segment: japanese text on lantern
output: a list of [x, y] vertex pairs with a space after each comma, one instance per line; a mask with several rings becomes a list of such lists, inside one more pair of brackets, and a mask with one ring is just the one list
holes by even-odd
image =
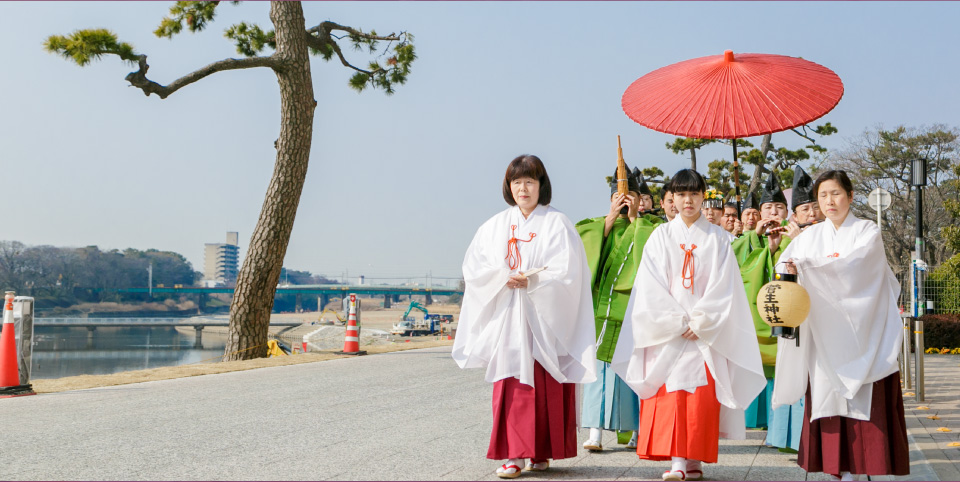
[[777, 291], [783, 287], [778, 284], [770, 284], [764, 287], [766, 293], [763, 305], [763, 314], [769, 324], [779, 324], [785, 322], [776, 315], [780, 310], [779, 301], [776, 297]]

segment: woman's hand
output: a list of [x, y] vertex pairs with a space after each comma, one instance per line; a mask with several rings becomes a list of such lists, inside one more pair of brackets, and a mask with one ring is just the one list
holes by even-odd
[[787, 270], [787, 273], [793, 275], [797, 275], [798, 273], [796, 265], [792, 257], [785, 262], [785, 266]]
[[689, 327], [685, 332], [681, 334], [682, 337], [688, 340], [695, 341], [699, 339], [698, 335], [696, 335]]
[[513, 289], [522, 288], [526, 288], [528, 285], [528, 278], [522, 274], [515, 274], [510, 276], [506, 283], [506, 287]]

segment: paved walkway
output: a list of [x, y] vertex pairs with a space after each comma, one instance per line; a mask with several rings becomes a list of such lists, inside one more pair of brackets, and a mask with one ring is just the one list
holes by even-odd
[[[480, 370], [460, 370], [449, 357], [449, 346], [274, 368], [0, 400], [0, 480], [311, 480], [334, 479], [387, 480], [493, 480], [496, 463], [485, 458], [491, 422], [490, 405], [491, 386], [483, 381]], [[946, 446], [960, 437], [960, 356], [927, 356], [927, 410], [917, 410], [919, 404], [907, 401], [907, 423], [916, 446], [911, 480], [959, 480], [960, 449]], [[825, 480], [822, 474], [806, 474], [796, 466], [795, 457], [762, 446], [763, 432], [755, 431], [744, 441], [721, 441], [719, 464], [707, 465], [706, 476], [714, 480]], [[658, 480], [664, 464], [639, 461], [634, 453], [616, 444], [609, 433], [603, 444], [613, 448], [601, 453], [580, 452], [577, 458], [558, 461], [540, 477], [525, 473], [523, 480]], [[944, 425], [956, 432], [937, 432]]]

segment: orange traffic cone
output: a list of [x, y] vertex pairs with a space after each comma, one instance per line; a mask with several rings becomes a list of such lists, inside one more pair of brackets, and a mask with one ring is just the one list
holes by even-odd
[[360, 351], [359, 346], [359, 330], [356, 313], [356, 294], [350, 294], [349, 311], [346, 326], [344, 347], [341, 352], [336, 352], [336, 354], [357, 355], [364, 355], [367, 351]]
[[7, 291], [5, 295], [2, 330], [0, 334], [0, 398], [5, 398], [35, 394], [30, 385], [21, 385], [20, 381], [15, 333], [13, 310], [14, 291]]

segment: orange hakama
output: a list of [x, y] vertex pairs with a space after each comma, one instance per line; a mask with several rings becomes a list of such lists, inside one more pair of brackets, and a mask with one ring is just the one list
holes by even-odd
[[662, 461], [678, 457], [716, 464], [718, 454], [720, 406], [716, 396], [714, 379], [707, 368], [707, 385], [697, 387], [692, 394], [684, 390], [666, 392], [666, 385], [662, 385], [655, 396], [641, 401], [638, 435], [637, 454], [642, 459]]

